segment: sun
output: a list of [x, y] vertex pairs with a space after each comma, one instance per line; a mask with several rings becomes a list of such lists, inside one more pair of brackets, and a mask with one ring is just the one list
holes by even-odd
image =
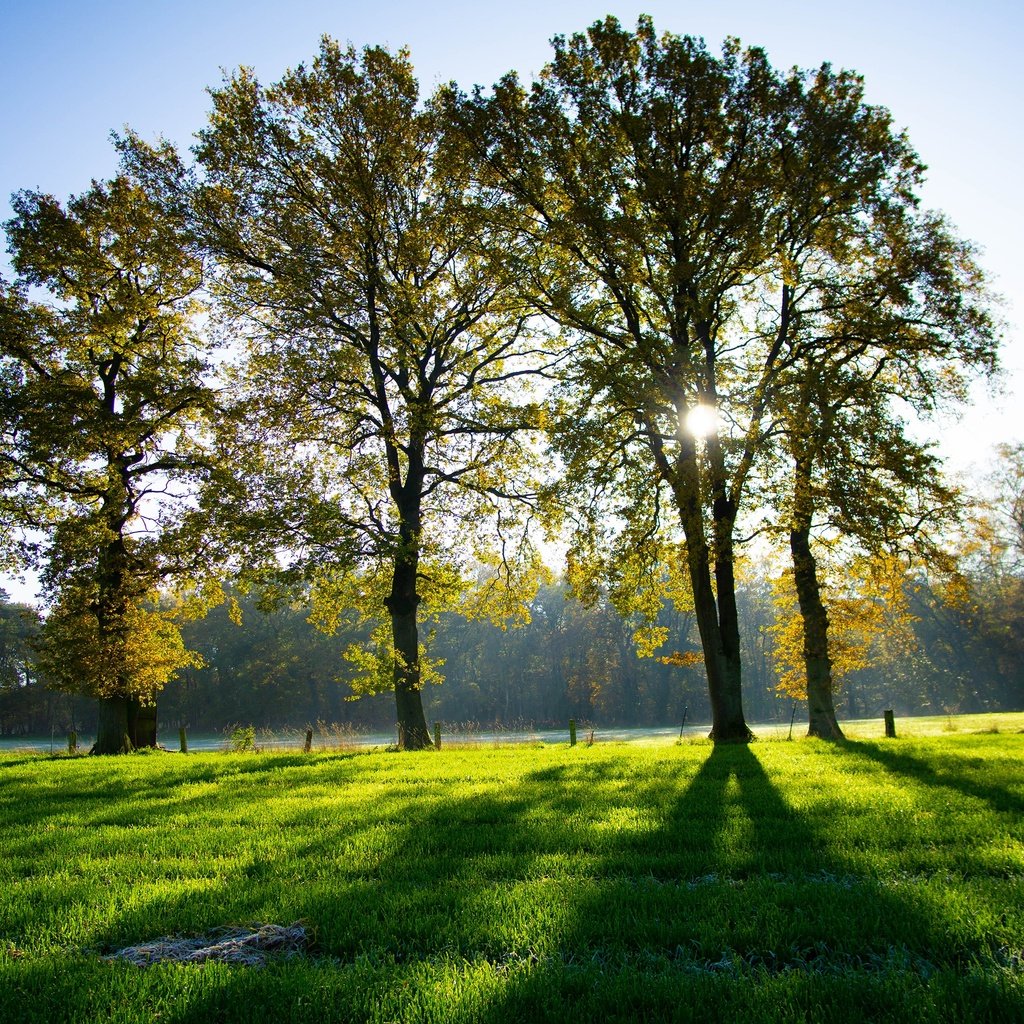
[[692, 435], [698, 438], [705, 438], [717, 431], [718, 421], [717, 411], [714, 406], [698, 403], [689, 409], [685, 416], [685, 429]]

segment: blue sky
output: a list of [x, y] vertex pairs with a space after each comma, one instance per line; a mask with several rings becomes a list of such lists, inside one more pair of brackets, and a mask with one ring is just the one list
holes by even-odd
[[703, 36], [715, 49], [726, 34], [765, 48], [776, 67], [814, 67], [825, 61], [863, 73], [869, 101], [888, 106], [929, 167], [924, 205], [944, 209], [961, 233], [983, 247], [983, 263], [1006, 302], [1005, 393], [1001, 398], [979, 390], [976, 407], [958, 423], [946, 421], [936, 427], [955, 468], [984, 460], [993, 442], [1024, 440], [1024, 88], [1024, 14], [1019, 0], [829, 3], [702, 0], [629, 4], [595, 0], [548, 3], [529, 0], [500, 6], [444, 0], [434, 2], [279, 0], [147, 0], [143, 3], [41, 0], [6, 0], [0, 8], [0, 94], [6, 99], [0, 126], [0, 220], [9, 216], [8, 195], [21, 188], [39, 188], [62, 198], [113, 172], [116, 164], [108, 133], [127, 124], [149, 139], [161, 134], [186, 148], [208, 109], [205, 87], [219, 83], [222, 72], [246, 63], [265, 81], [275, 80], [285, 68], [314, 56], [322, 33], [356, 44], [408, 45], [425, 91], [442, 81], [489, 84], [513, 67], [525, 75], [538, 71], [548, 58], [550, 36], [580, 30], [609, 12], [631, 27], [640, 11], [651, 14], [659, 30]]

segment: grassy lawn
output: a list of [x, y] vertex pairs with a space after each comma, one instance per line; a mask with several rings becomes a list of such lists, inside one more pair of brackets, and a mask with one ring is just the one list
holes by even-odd
[[[369, 753], [155, 754], [106, 759], [0, 755], [0, 1021], [440, 1021], [1024, 1021], [1024, 740], [1014, 720], [984, 716], [983, 734], [959, 725], [926, 736], [856, 740], [837, 747], [806, 740], [714, 749], [708, 744], [484, 747], [415, 754]], [[201, 933], [220, 925], [300, 921], [316, 936], [309, 956], [260, 968], [215, 964], [136, 967], [102, 955], [163, 935]]]

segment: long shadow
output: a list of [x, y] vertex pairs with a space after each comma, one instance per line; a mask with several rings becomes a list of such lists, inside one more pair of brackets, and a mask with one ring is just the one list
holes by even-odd
[[[503, 784], [497, 773], [474, 791], [451, 797], [435, 787], [426, 797], [405, 782], [401, 757], [378, 772], [390, 794], [358, 816], [335, 819], [314, 801], [280, 817], [280, 838], [269, 848], [254, 842], [248, 858], [217, 878], [200, 894], [170, 894], [119, 912], [108, 931], [94, 936], [99, 945], [144, 941], [187, 918], [196, 932], [218, 923], [303, 918], [317, 934], [316, 960], [257, 971], [240, 968], [196, 973], [170, 1002], [160, 980], [171, 967], [134, 976], [131, 968], [109, 965], [108, 992], [153, 992], [163, 1022], [250, 1020], [256, 1005], [266, 1005], [268, 1019], [542, 1021], [708, 1019], [729, 996], [740, 1020], [762, 1019], [743, 1000], [776, 992], [792, 1000], [794, 1019], [867, 1020], [840, 1011], [853, 992], [870, 995], [883, 972], [903, 971], [909, 981], [893, 994], [872, 995], [886, 1019], [911, 1018], [928, 972], [958, 972], [987, 952], [969, 940], [955, 941], [931, 890], [919, 897], [912, 881], [894, 885], [862, 873], [831, 834], [830, 804], [799, 811], [788, 804], [755, 752], [747, 747], [718, 747], [696, 765], [690, 752], [653, 760], [645, 771], [619, 757], [558, 755], [556, 763]], [[985, 978], [974, 987], [976, 1020], [996, 1020], [1011, 998]], [[24, 1019], [61, 1020], [83, 1007], [66, 985], [69, 1008]], [[96, 981], [95, 972], [73, 963], [69, 976], [76, 987]], [[345, 784], [350, 773], [341, 767], [318, 782]], [[250, 796], [260, 776], [239, 780]], [[282, 799], [280, 783], [267, 794]]]
[[841, 745], [841, 749], [850, 754], [876, 762], [891, 772], [907, 776], [917, 782], [932, 787], [953, 790], [961, 795], [987, 802], [996, 812], [1024, 815], [1024, 798], [1002, 787], [984, 784], [968, 774], [981, 764], [977, 759], [967, 756], [953, 760], [952, 756], [947, 756], [944, 760], [952, 766], [946, 771], [939, 772], [930, 764], [905, 752], [886, 748], [876, 743], [845, 741]]
[[[714, 748], [675, 800], [665, 805], [663, 788], [636, 797], [664, 814], [660, 829], [637, 844], [633, 835], [593, 866], [593, 875], [577, 887], [572, 910], [533, 971], [510, 981], [475, 1019], [488, 1022], [576, 1019], [636, 1020], [676, 1018], [676, 1007], [686, 1007], [685, 1020], [722, 1012], [724, 990], [742, 1010], [748, 997], [761, 1004], [773, 990], [793, 1003], [791, 1012], [801, 1019], [875, 1019], [852, 999], [858, 992], [885, 1019], [915, 1019], [929, 983], [950, 988], [948, 1009], [940, 1001], [937, 1019], [959, 1020], [962, 993], [949, 981], [983, 959], [989, 948], [956, 936], [934, 890], [922, 897], [912, 881], [894, 885], [889, 880], [862, 876], [830, 837], [828, 817], [805, 814], [788, 805], [751, 748], [739, 746]], [[1014, 1001], [991, 975], [964, 986], [973, 1001], [971, 1020], [1003, 1020]], [[620, 873], [632, 854], [642, 851], [630, 875]], [[751, 1007], [740, 1019], [763, 1019]], [[885, 978], [897, 980], [888, 990], [878, 983]], [[766, 1008], [764, 1019], [783, 1019]]]

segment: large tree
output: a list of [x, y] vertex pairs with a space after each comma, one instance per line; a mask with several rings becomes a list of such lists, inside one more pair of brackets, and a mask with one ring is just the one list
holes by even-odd
[[[970, 246], [956, 237], [941, 216], [918, 211], [914, 191], [923, 173], [903, 139], [890, 143], [902, 152], [899, 177], [884, 177], [872, 163], [887, 156], [880, 152], [846, 180], [857, 200], [836, 217], [830, 186], [834, 163], [873, 153], [872, 139], [885, 129], [885, 114], [864, 105], [859, 77], [820, 72], [794, 118], [794, 154], [784, 164], [791, 192], [798, 201], [776, 242], [788, 277], [788, 358], [773, 392], [774, 427], [789, 463], [787, 496], [777, 502], [790, 547], [795, 586], [802, 616], [810, 735], [837, 738], [842, 735], [834, 713], [826, 611], [817, 578], [811, 536], [821, 529], [851, 539], [854, 546], [872, 553], [912, 550], [926, 557], [942, 557], [936, 539], [956, 519], [958, 504], [954, 491], [942, 480], [940, 459], [908, 429], [908, 414], [919, 419], [965, 398], [969, 377], [994, 370], [998, 335], [983, 277]], [[813, 136], [831, 160], [806, 160], [813, 147], [800, 144], [802, 133]]]
[[198, 231], [218, 264], [217, 290], [224, 319], [247, 346], [235, 376], [235, 400], [222, 442], [236, 453], [234, 481], [212, 499], [245, 539], [247, 562], [288, 569], [312, 582], [317, 618], [328, 630], [346, 604], [382, 617], [373, 653], [356, 657], [367, 689], [387, 683], [395, 690], [399, 746], [416, 749], [430, 744], [420, 694], [428, 669], [418, 633], [423, 612], [457, 600], [467, 562], [484, 558], [485, 532], [501, 542], [501, 556], [489, 579], [494, 593], [506, 593], [525, 526], [518, 505], [529, 508], [532, 490], [520, 482], [530, 457], [529, 432], [539, 425], [528, 376], [549, 358], [532, 343], [525, 308], [493, 257], [504, 241], [485, 217], [458, 140], [452, 139], [435, 104], [422, 102], [408, 55], [371, 47], [357, 53], [325, 38], [317, 57], [266, 88], [244, 69], [213, 91], [213, 112], [199, 139], [191, 180], [167, 150], [148, 152], [135, 140], [135, 156], [189, 201]]
[[194, 325], [204, 266], [181, 223], [154, 202], [137, 181], [123, 174], [63, 203], [47, 195], [27, 191], [13, 197], [15, 216], [5, 225], [17, 281], [0, 290], [0, 523], [11, 539], [11, 559], [38, 568], [51, 607], [42, 633], [39, 666], [54, 683], [99, 697], [100, 715], [95, 752], [112, 753], [155, 743], [154, 695], [176, 669], [190, 660], [175, 626], [149, 603], [159, 585], [192, 572], [201, 553], [180, 528], [186, 502], [205, 461], [199, 432], [211, 405], [204, 344]]
[[[666, 499], [682, 532], [713, 710], [713, 736], [722, 742], [749, 738], [742, 711], [740, 642], [735, 593], [735, 538], [755, 462], [771, 444], [773, 406], [793, 367], [806, 359], [809, 342], [793, 333], [797, 288], [793, 261], [814, 250], [856, 257], [859, 240], [873, 232], [875, 212], [912, 206], [918, 161], [883, 110], [863, 105], [856, 77], [824, 67], [813, 73], [777, 74], [761, 50], [727, 42], [719, 58], [693, 37], [659, 36], [646, 16], [632, 34], [610, 18], [568, 39], [556, 38], [554, 59], [528, 91], [509, 75], [487, 96], [456, 97], [452, 108], [490, 184], [506, 193], [508, 215], [533, 247], [519, 271], [538, 307], [583, 339], [566, 387], [559, 443], [572, 477], [597, 485], [621, 520], [662, 528], [662, 504]], [[703, 427], [693, 430], [694, 412], [705, 414]]]

